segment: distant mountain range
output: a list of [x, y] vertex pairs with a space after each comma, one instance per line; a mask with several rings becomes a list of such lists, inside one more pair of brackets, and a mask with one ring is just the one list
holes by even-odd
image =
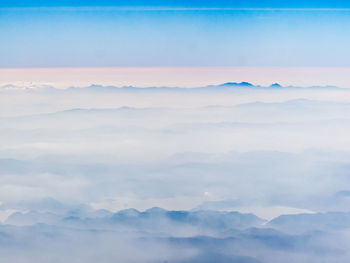
[[[247, 82], [227, 82], [222, 84], [188, 88], [178, 87], [157, 86], [147, 87], [124, 86], [120, 87], [114, 86], [106, 86], [95, 84], [85, 87], [70, 87], [66, 89], [55, 89], [54, 87], [46, 85], [41, 85], [21, 86], [11, 84], [0, 86], [0, 91], [48, 91], [52, 92], [56, 90], [60, 92], [67, 91], [97, 91], [102, 92], [123, 91], [128, 92], [135, 91], [187, 91], [185, 92], [194, 91], [213, 91], [226, 90], [226, 91], [244, 88], [249, 89], [251, 88], [264, 90], [265, 89], [297, 89], [338, 89], [337, 87], [333, 86], [312, 86], [308, 87], [290, 86], [283, 86], [278, 83], [274, 83], [269, 86], [265, 86], [257, 85]], [[343, 88], [342, 90], [347, 90]]]
[[[290, 257], [291, 262], [307, 262], [299, 258], [300, 255], [309, 260], [319, 260], [321, 256], [314, 251], [322, 251], [322, 256], [326, 261], [333, 258], [345, 263], [347, 258], [344, 251], [346, 247], [346, 241], [339, 231], [350, 228], [350, 213], [330, 213], [283, 215], [268, 222], [252, 214], [244, 214], [236, 212], [203, 211], [170, 211], [156, 207], [141, 212], [135, 209], [126, 209], [115, 213], [105, 210], [94, 210], [86, 206], [66, 206], [52, 199], [48, 199], [31, 205], [41, 211], [18, 212], [11, 215], [4, 224], [0, 224], [0, 254], [5, 248], [12, 250], [21, 249], [23, 253], [27, 253], [25, 247], [29, 246], [31, 252], [27, 255], [31, 259], [35, 259], [41, 255], [41, 249], [45, 248], [45, 255], [50, 257], [57, 253], [62, 253], [61, 249], [85, 250], [93, 247], [116, 262], [137, 262], [137, 258], [152, 255], [151, 259], [143, 262], [159, 263], [163, 262], [186, 263], [209, 263], [213, 262], [224, 263], [269, 263], [279, 257], [283, 261]], [[70, 262], [75, 253], [67, 255], [63, 253], [61, 257]], [[94, 259], [86, 258], [83, 262], [94, 263]], [[12, 262], [9, 254], [5, 262]], [[340, 238], [335, 246], [334, 238]], [[133, 253], [125, 253], [123, 249]], [[59, 211], [54, 214], [53, 210]]]

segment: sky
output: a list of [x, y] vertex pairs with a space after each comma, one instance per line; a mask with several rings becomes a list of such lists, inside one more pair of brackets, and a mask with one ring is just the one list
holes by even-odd
[[28, 262], [109, 263], [161, 262], [190, 263], [232, 262], [247, 263], [311, 262], [350, 263], [350, 184], [349, 178], [350, 156], [350, 51], [350, 1], [335, 1], [226, 0], [213, 1], [187, 0], [132, 0], [128, 1], [84, 0], [0, 0], [0, 263]]
[[132, 0], [128, 1], [114, 0], [56, 0], [52, 1], [34, 0], [4, 0], [0, 3], [2, 7], [28, 7], [51, 6], [57, 7], [58, 6], [129, 6], [127, 7], [134, 6], [170, 7], [189, 7], [204, 8], [208, 7], [231, 8], [292, 8], [345, 8], [350, 7], [349, 1], [341, 0], [330, 1], [328, 0], [302, 0], [290, 1], [268, 0], [252, 0], [248, 1], [244, 0], [189, 0]]
[[228, 82], [248, 82], [259, 85], [265, 86], [269, 86], [274, 83], [278, 83], [284, 86], [336, 86], [342, 88], [350, 88], [350, 68], [348, 67], [99, 67], [77, 68], [71, 67], [69, 68], [0, 68], [0, 86], [15, 85], [22, 87], [28, 87], [51, 86], [61, 89], [66, 89], [70, 87], [85, 87], [94, 84], [109, 86], [128, 86], [145, 87], [158, 86], [183, 87], [190, 88], [211, 85], [222, 84]]
[[348, 49], [350, 42], [350, 4], [345, 1], [189, 1], [132, 1], [127, 3], [119, 1], [1, 1], [0, 6], [0, 67], [5, 68], [38, 67], [215, 67], [219, 66], [292, 67], [346, 67], [350, 65], [350, 56]]

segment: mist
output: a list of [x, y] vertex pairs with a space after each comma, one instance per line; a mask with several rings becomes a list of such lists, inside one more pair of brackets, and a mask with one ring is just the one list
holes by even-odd
[[7, 85], [0, 88], [0, 255], [4, 262], [193, 262], [348, 262], [350, 186], [348, 176], [349, 164], [350, 90], [331, 86], [319, 87], [284, 87], [277, 84], [265, 87], [244, 82], [192, 88], [172, 87], [151, 87], [147, 88], [103, 86], [73, 87], [59, 90], [53, 86], [25, 86]]

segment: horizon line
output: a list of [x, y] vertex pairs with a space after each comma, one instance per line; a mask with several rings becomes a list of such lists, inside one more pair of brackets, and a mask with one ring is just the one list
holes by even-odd
[[314, 68], [318, 68], [322, 69], [327, 68], [350, 68], [350, 66], [311, 66], [268, 66], [263, 66], [53, 66], [23, 67], [0, 67], [0, 70], [14, 70], [47, 69], [184, 69], [188, 68], [193, 69], [217, 69], [224, 68], [222, 69], [237, 68], [247, 68], [245, 69], [254, 68], [258, 68], [265, 69], [269, 68], [272, 69], [279, 68], [283, 69], [290, 68], [300, 68], [298, 69], [307, 68], [307, 69]]

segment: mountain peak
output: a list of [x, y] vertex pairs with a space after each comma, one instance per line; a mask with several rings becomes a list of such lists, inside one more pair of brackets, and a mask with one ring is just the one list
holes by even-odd
[[159, 207], [153, 207], [148, 209], [144, 212], [147, 213], [153, 213], [151, 214], [158, 213], [164, 213], [168, 211], [164, 209]]
[[283, 87], [278, 83], [274, 83], [269, 86], [272, 88], [278, 88]]
[[254, 85], [248, 82], [239, 82], [241, 83], [235, 82], [226, 82], [226, 83], [219, 85], [222, 86], [242, 86], [249, 87], [253, 87]]

